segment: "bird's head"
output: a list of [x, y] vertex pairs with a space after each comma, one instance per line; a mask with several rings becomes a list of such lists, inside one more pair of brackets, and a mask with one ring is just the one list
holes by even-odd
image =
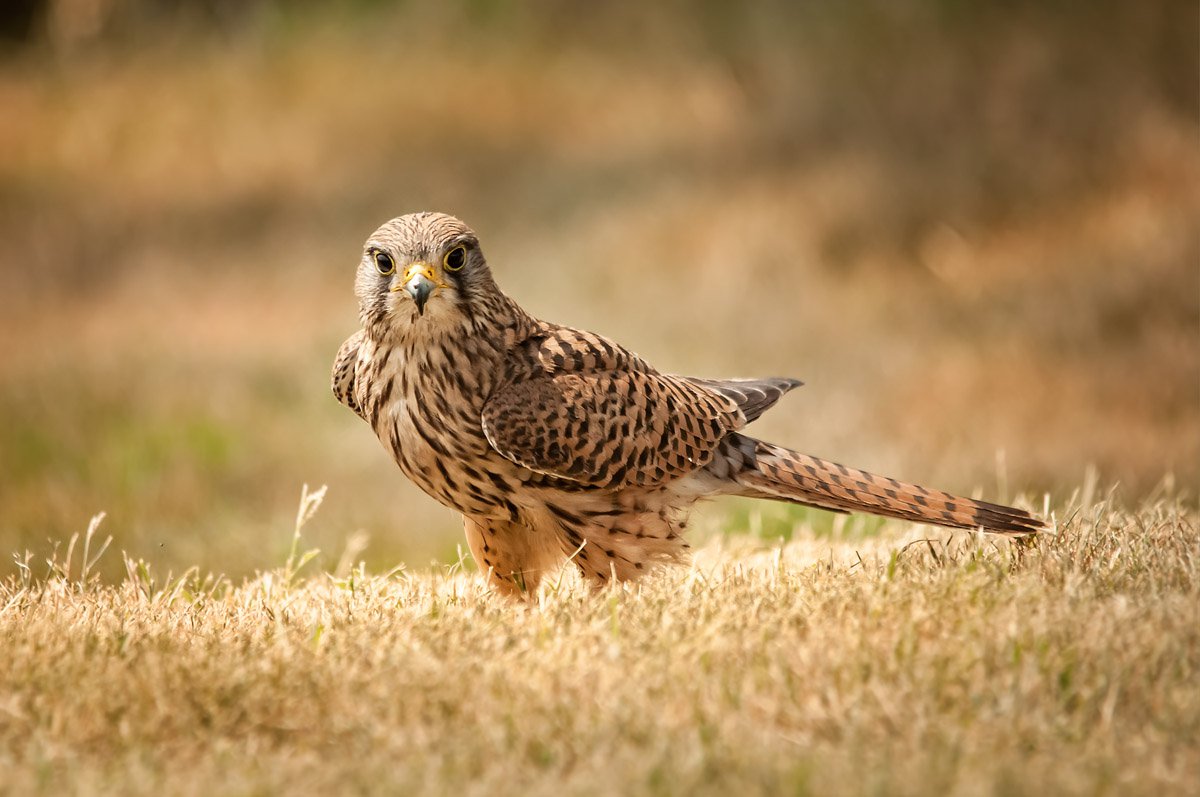
[[425, 327], [432, 331], [458, 325], [470, 320], [475, 306], [496, 288], [474, 232], [459, 219], [440, 213], [422, 212], [398, 217], [383, 224], [366, 241], [357, 274], [356, 293], [359, 299], [361, 320], [366, 328], [385, 334], [389, 331]]

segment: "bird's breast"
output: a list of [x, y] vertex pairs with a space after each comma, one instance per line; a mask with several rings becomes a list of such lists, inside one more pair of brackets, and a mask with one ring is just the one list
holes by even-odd
[[471, 361], [443, 349], [382, 358], [369, 381], [363, 404], [377, 436], [407, 477], [441, 503], [466, 514], [510, 518], [515, 510], [508, 495], [519, 486], [519, 469], [492, 449], [483, 432], [481, 414], [490, 388], [485, 362], [482, 369], [462, 367]]

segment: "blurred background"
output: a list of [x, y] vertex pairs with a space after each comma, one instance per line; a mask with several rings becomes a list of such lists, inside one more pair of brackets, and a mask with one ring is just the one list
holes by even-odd
[[[892, 0], [730, 3], [447, 2], [329, 4], [273, 0], [8, 0], [0, 15], [0, 552], [48, 550], [104, 509], [115, 546], [166, 569], [190, 566], [235, 575], [282, 564], [302, 483], [331, 488], [305, 539], [334, 561], [357, 530], [370, 535], [365, 557], [373, 566], [453, 561], [462, 534], [457, 518], [408, 485], [363, 423], [332, 399], [327, 380], [334, 351], [357, 324], [352, 282], [363, 239], [384, 219], [419, 209], [448, 210], [476, 227], [500, 284], [536, 315], [611, 335], [667, 371], [712, 376], [793, 375], [808, 382], [750, 431], [811, 453], [923, 483], [1006, 501], [1020, 493], [1064, 502], [1090, 466], [1132, 498], [1174, 483], [1194, 497], [1200, 465], [1200, 15], [1196, 2]], [[700, 510], [709, 526], [735, 532], [763, 522], [756, 510], [721, 501]], [[761, 511], [779, 528], [799, 517], [769, 506]]]

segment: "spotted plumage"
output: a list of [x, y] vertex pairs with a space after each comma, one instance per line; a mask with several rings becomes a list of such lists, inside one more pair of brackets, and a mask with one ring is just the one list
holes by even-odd
[[687, 547], [681, 536], [688, 508], [699, 498], [725, 494], [780, 500], [842, 512], [857, 511], [947, 526], [1013, 533], [1037, 531], [1043, 523], [1023, 510], [963, 498], [851, 469], [745, 436], [739, 431], [801, 382], [792, 379], [716, 380], [662, 374], [636, 355], [604, 337], [534, 319], [497, 288], [473, 230], [444, 213], [418, 213], [388, 221], [366, 241], [356, 280], [362, 328], [343, 343], [333, 366], [334, 396], [368, 423], [406, 476], [433, 498], [463, 514], [469, 547], [479, 566], [499, 590], [515, 595], [534, 589], [543, 576], [569, 559], [593, 583], [636, 578], [658, 564], [679, 560]]

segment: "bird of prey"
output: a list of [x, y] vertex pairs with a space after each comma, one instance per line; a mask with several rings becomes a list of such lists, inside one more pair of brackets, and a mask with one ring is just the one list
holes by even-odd
[[740, 431], [801, 382], [790, 378], [706, 379], [662, 373], [635, 354], [603, 336], [535, 319], [497, 287], [475, 233], [460, 220], [445, 214], [424, 212], [397, 217], [385, 223], [367, 239], [357, 270], [356, 287], [362, 328], [342, 343], [333, 366], [334, 396], [368, 423], [405, 475], [433, 498], [463, 514], [469, 549], [495, 589], [515, 596], [534, 590], [542, 576], [569, 560], [595, 585], [635, 579], [662, 563], [680, 560], [687, 547], [681, 536], [689, 509], [699, 498], [734, 495], [783, 501], [838, 512], [860, 512], [957, 528], [1016, 534], [1039, 531], [1044, 523], [1023, 510], [965, 498], [857, 470], [749, 437]]

